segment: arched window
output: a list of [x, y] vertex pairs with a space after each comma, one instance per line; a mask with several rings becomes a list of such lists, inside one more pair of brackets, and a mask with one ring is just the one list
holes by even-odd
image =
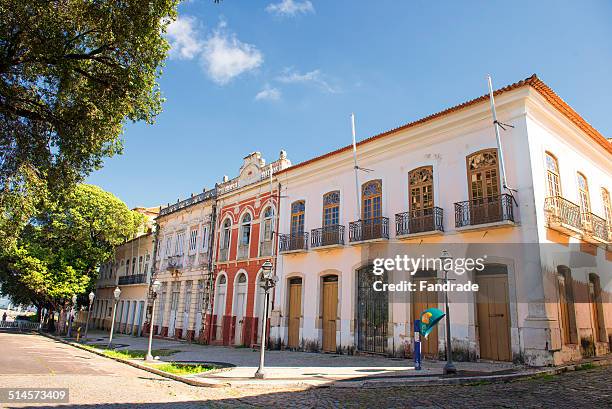
[[382, 181], [379, 179], [366, 182], [362, 186], [362, 219], [367, 220], [382, 217]]
[[249, 245], [251, 236], [251, 217], [250, 213], [246, 213], [243, 217], [241, 223], [241, 238], [240, 243], [247, 246]]
[[581, 212], [585, 213], [589, 213], [591, 212], [589, 191], [588, 187], [588, 183], [586, 177], [582, 173], [578, 172], [577, 175], [578, 186], [579, 198], [579, 203], [581, 208]]
[[431, 214], [434, 205], [433, 186], [433, 166], [425, 166], [413, 170], [409, 172], [409, 208], [412, 219], [413, 218]]
[[293, 202], [291, 208], [291, 225], [290, 232], [292, 236], [300, 236], [304, 234], [305, 208], [305, 200]]
[[224, 221], [223, 227], [221, 244], [221, 248], [225, 249], [229, 248], [230, 239], [231, 235], [231, 221], [229, 218]]
[[471, 201], [487, 198], [498, 197], [500, 192], [499, 186], [498, 163], [498, 155], [496, 149], [489, 149], [474, 153], [467, 158], [468, 181], [470, 197]]
[[252, 219], [250, 213], [246, 213], [242, 218], [240, 226], [240, 240], [238, 248], [238, 259], [244, 259], [249, 257], [249, 252], [251, 237], [251, 223]]
[[263, 217], [261, 231], [262, 231], [261, 236], [261, 241], [263, 242], [267, 241], [271, 241], [273, 236], [274, 218], [274, 210], [272, 206], [268, 206], [263, 213]]
[[555, 197], [563, 195], [562, 194], [559, 173], [559, 169], [558, 162], [555, 156], [548, 152], [546, 152], [546, 158], [547, 180], [547, 192], [549, 197]]
[[272, 255], [272, 250], [274, 223], [274, 210], [272, 206], [268, 206], [262, 213], [262, 220], [260, 224], [260, 239], [259, 256], [268, 256]]
[[[601, 191], [603, 207], [604, 207], [604, 216], [608, 223], [608, 228], [612, 230], [612, 206], [610, 198], [610, 195], [608, 190], [602, 187]], [[609, 233], [612, 234], [612, 231]]]
[[339, 190], [326, 193], [323, 197], [323, 227], [331, 226], [339, 225], [339, 216], [340, 194]]

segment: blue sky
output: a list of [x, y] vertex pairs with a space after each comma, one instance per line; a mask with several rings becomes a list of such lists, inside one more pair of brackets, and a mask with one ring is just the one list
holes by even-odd
[[166, 100], [163, 111], [154, 125], [127, 124], [124, 135], [125, 154], [105, 160], [105, 166], [86, 180], [116, 194], [130, 206], [166, 204], [213, 186], [225, 174], [235, 176], [245, 154], [259, 150], [268, 161], [276, 159], [281, 148], [286, 150], [293, 164], [351, 143], [349, 113], [355, 112], [359, 140], [486, 93], [486, 74], [491, 72], [496, 89], [536, 73], [605, 136], [612, 137], [611, 107], [612, 99], [612, 1], [420, 1], [278, 0], [256, 1], [225, 0], [215, 5], [212, 0], [194, 0], [179, 5], [179, 20], [171, 26], [167, 35], [173, 46], [160, 82]]

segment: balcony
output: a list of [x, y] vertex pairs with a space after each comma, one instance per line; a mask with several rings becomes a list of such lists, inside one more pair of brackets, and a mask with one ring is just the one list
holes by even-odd
[[608, 224], [606, 220], [592, 213], [588, 212], [582, 212], [581, 215], [582, 225], [585, 231], [584, 239], [593, 243], [606, 243], [610, 242], [610, 232]]
[[546, 219], [548, 227], [557, 230], [566, 234], [582, 234], [583, 230], [580, 206], [560, 196], [559, 196], [545, 198], [545, 209]]
[[137, 275], [120, 276], [118, 279], [118, 284], [121, 285], [142, 284], [146, 282], [146, 274], [135, 274]]
[[513, 204], [513, 198], [508, 193], [496, 196], [488, 197], [455, 203], [455, 225], [458, 230], [479, 229], [493, 227], [498, 227], [515, 224]]
[[229, 248], [220, 248], [219, 251], [219, 261], [223, 262], [228, 261], [229, 252]]
[[396, 238], [405, 238], [428, 235], [440, 234], [444, 231], [443, 226], [443, 209], [438, 207], [434, 207], [415, 211], [407, 212], [396, 214]]
[[183, 268], [183, 263], [182, 256], [172, 256], [168, 258], [168, 259], [166, 267], [166, 270], [171, 271], [178, 271], [178, 270]]
[[317, 249], [325, 249], [335, 247], [344, 246], [344, 234], [345, 226], [341, 225], [331, 225], [329, 226], [325, 226], [321, 228], [311, 229], [311, 247], [316, 250]]
[[279, 252], [284, 254], [290, 253], [303, 252], [308, 250], [308, 246], [309, 234], [307, 231], [302, 233], [294, 234], [279, 234]]
[[247, 242], [247, 244], [240, 244], [238, 245], [237, 254], [237, 259], [245, 259], [249, 258], [249, 250], [250, 246]]
[[349, 223], [349, 242], [354, 244], [364, 242], [377, 241], [384, 240], [389, 238], [389, 219], [386, 217], [376, 217], [370, 219], [360, 220]]

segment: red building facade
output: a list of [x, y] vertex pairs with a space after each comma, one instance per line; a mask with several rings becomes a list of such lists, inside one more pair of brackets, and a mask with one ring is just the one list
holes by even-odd
[[271, 164], [266, 164], [258, 151], [245, 157], [238, 177], [231, 180], [226, 180], [217, 186], [217, 213], [215, 231], [215, 243], [214, 284], [207, 338], [210, 344], [251, 346], [260, 343], [261, 331], [261, 323], [265, 301], [265, 294], [260, 285], [262, 275], [261, 266], [267, 259], [275, 263], [277, 240], [275, 229], [278, 224], [278, 213], [279, 187], [274, 177], [274, 173], [291, 165], [285, 153], [281, 151], [280, 158]]

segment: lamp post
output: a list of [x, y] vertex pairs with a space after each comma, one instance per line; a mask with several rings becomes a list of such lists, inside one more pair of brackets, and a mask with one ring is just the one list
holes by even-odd
[[260, 360], [259, 367], [254, 377], [258, 379], [265, 379], [265, 371], [264, 367], [265, 357], [266, 333], [269, 298], [269, 290], [275, 287], [278, 278], [272, 273], [273, 265], [270, 260], [266, 260], [261, 267], [263, 275], [264, 281], [261, 287], [265, 292], [265, 301], [261, 326], [261, 337]]
[[73, 294], [72, 299], [71, 297], [72, 304], [68, 320], [68, 328], [67, 337], [69, 338], [71, 337], [71, 333], [74, 316], [76, 302], [77, 298], [76, 294]]
[[117, 286], [115, 290], [113, 292], [114, 298], [114, 302], [112, 318], [110, 333], [109, 338], [108, 348], [110, 349], [112, 346], [112, 340], [113, 336], [115, 319], [116, 315], [116, 310], [119, 298], [121, 293], [121, 289]]
[[154, 357], [152, 355], [152, 348], [153, 330], [153, 326], [155, 314], [155, 305], [158, 291], [161, 286], [161, 281], [155, 280], [152, 286], [152, 296], [153, 298], [151, 314], [151, 319], [149, 325], [149, 331], [148, 350], [145, 359], [146, 362], [150, 362], [154, 361]]
[[90, 321], [90, 316], [93, 303], [95, 297], [95, 293], [92, 291], [91, 291], [88, 296], [89, 300], [89, 305], [85, 330], [84, 337], [83, 339], [86, 339], [87, 337], [89, 321]]
[[[446, 331], [446, 353], [447, 361], [443, 369], [443, 374], [456, 374], [457, 371], [452, 361], [451, 333], [450, 318], [450, 312], [448, 298], [448, 290], [446, 287], [444, 292], [445, 298], [445, 309], [446, 317], [445, 315]], [[446, 265], [449, 260], [452, 261], [453, 258], [447, 250], [443, 250], [440, 257], [442, 268], [444, 272], [444, 284], [448, 283], [448, 271]]]

